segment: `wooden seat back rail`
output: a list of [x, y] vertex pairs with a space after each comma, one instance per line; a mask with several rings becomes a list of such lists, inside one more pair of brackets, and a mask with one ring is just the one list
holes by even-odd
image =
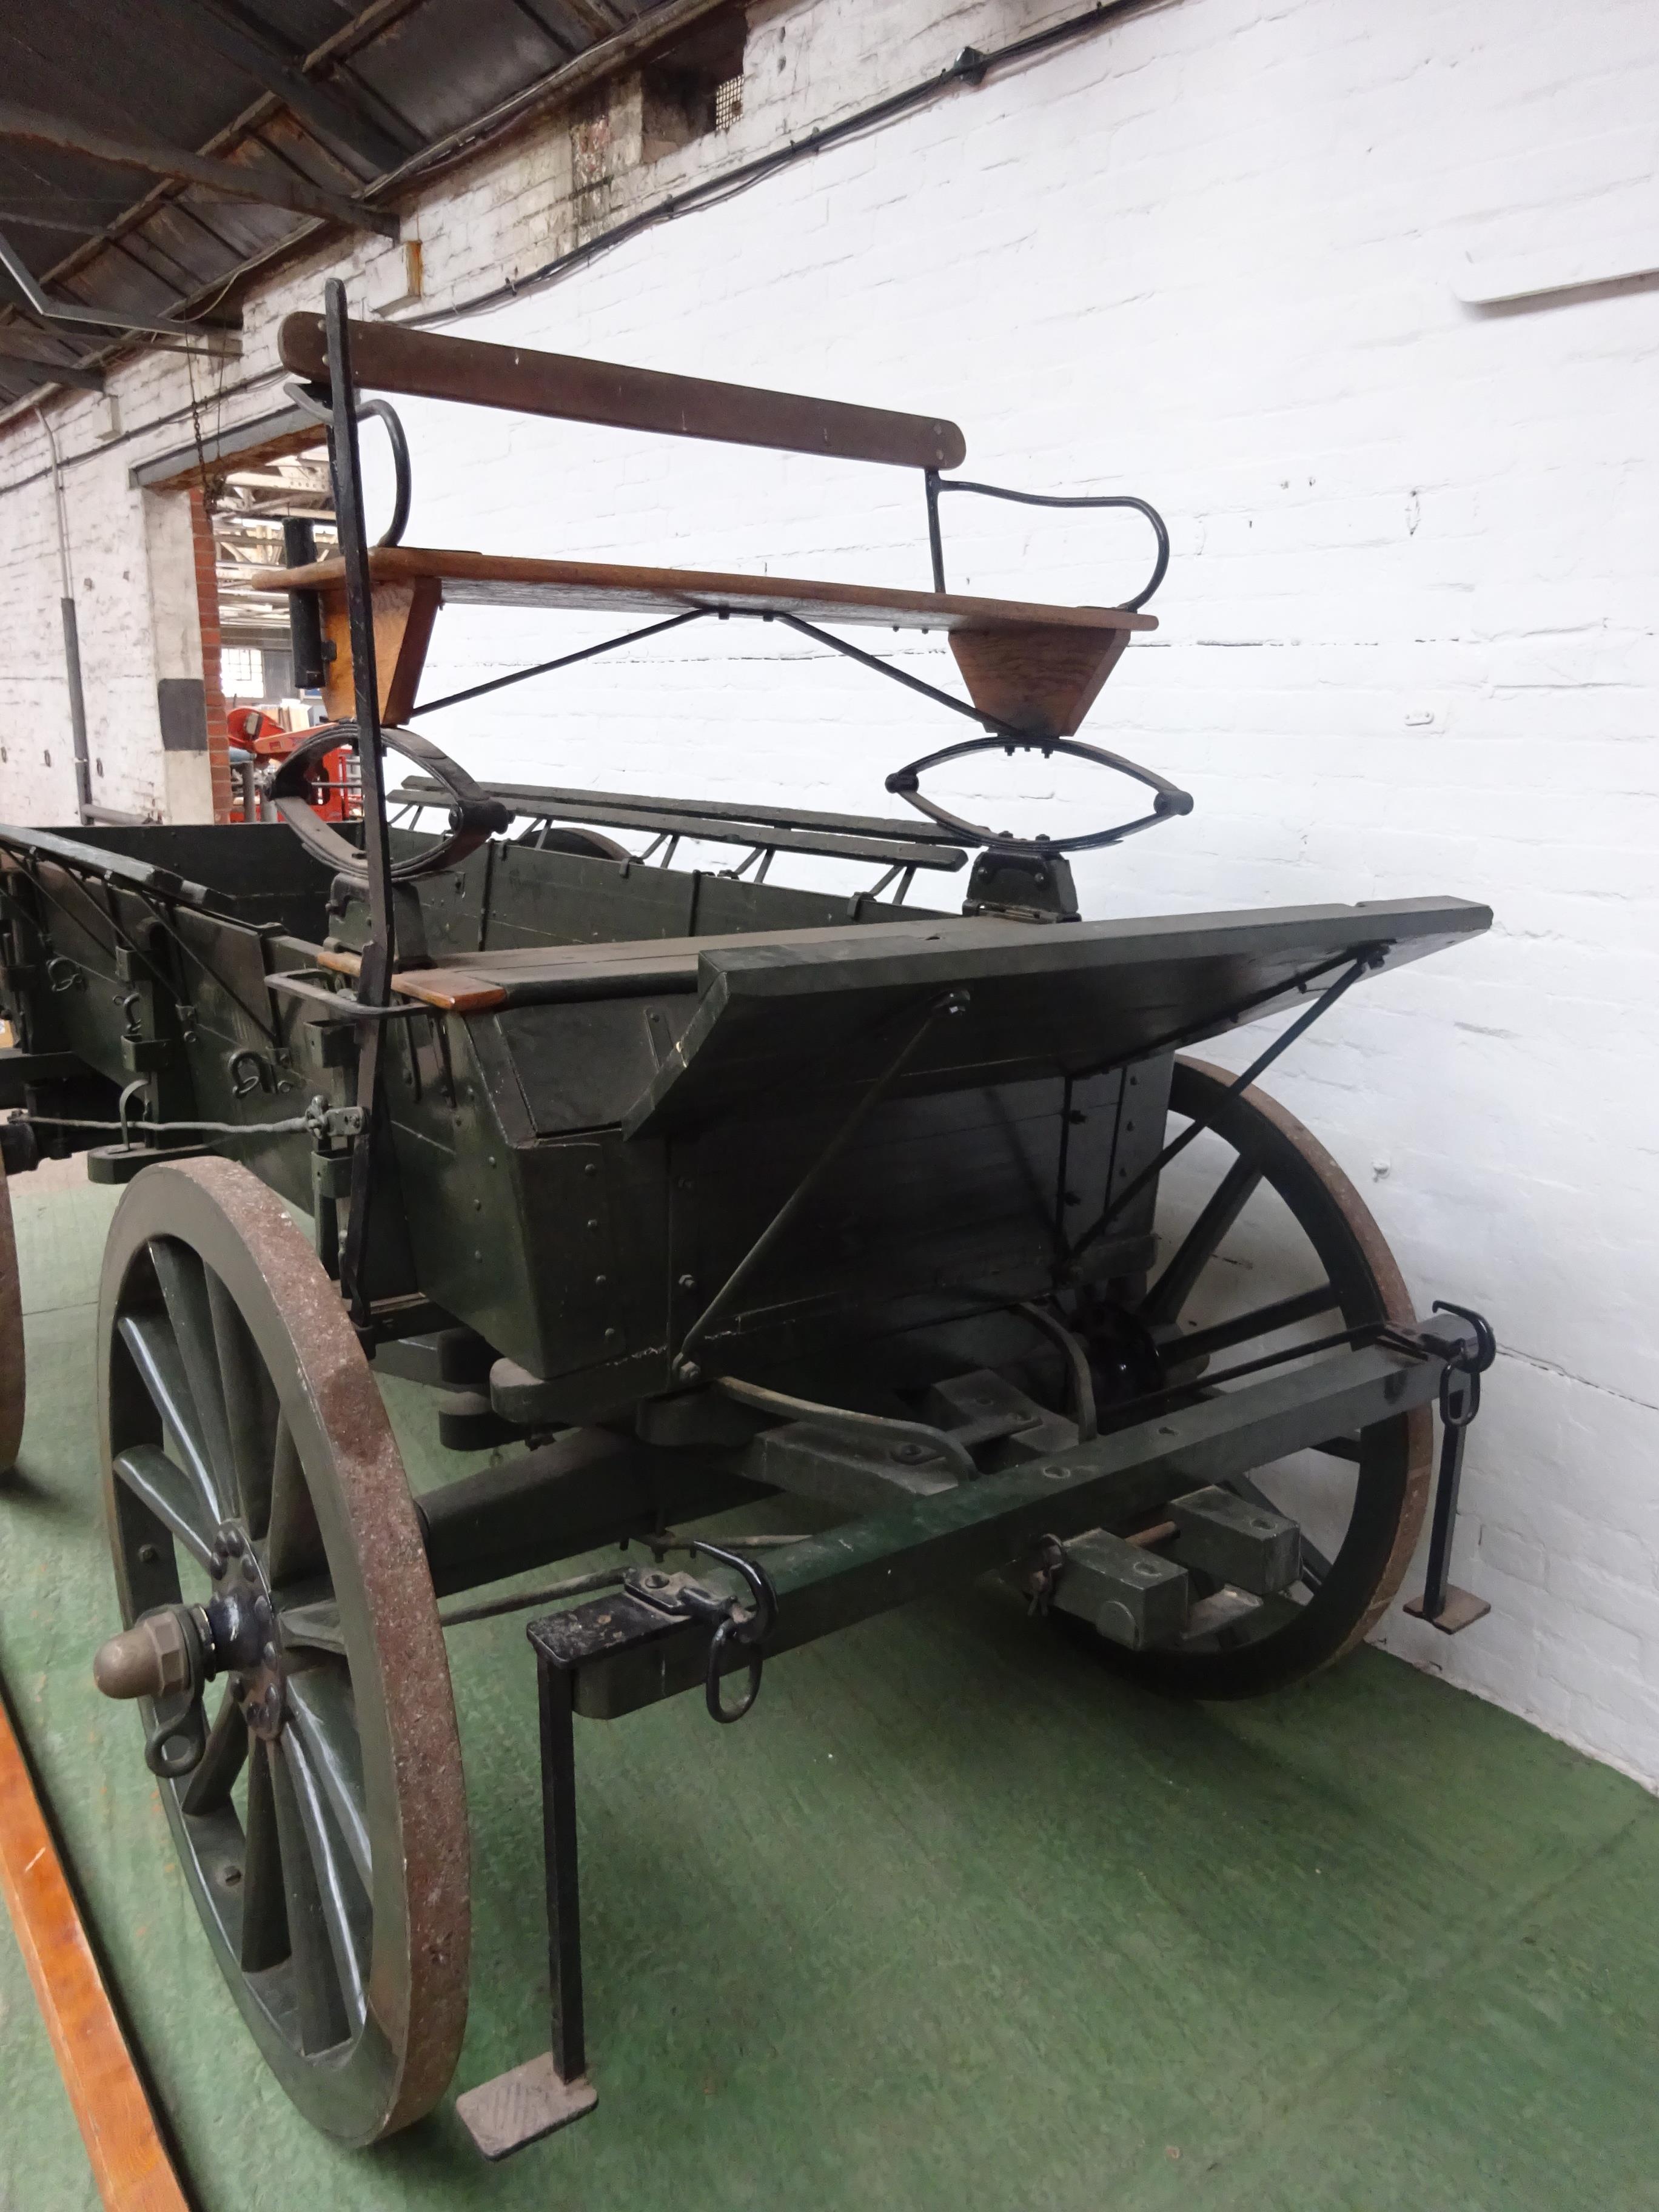
[[[353, 381], [367, 388], [640, 431], [930, 471], [958, 466], [966, 456], [963, 432], [949, 421], [377, 324], [352, 321], [349, 330]], [[283, 319], [277, 343], [285, 368], [315, 382], [327, 380], [327, 350], [323, 318], [298, 312]]]

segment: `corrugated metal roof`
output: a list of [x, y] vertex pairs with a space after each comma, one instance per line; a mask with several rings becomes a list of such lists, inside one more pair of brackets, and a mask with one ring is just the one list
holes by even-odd
[[[617, 41], [618, 59], [659, 16], [663, 33], [706, 9], [695, 0], [379, 0], [360, 8], [325, 0], [32, 0], [0, 22], [0, 235], [47, 297], [150, 321], [233, 319], [238, 283], [317, 230], [319, 217], [145, 174], [85, 152], [14, 135], [20, 109], [75, 133], [204, 155], [386, 209], [410, 167], [442, 156], [447, 141], [558, 78]], [[52, 362], [86, 365], [116, 342], [114, 332], [45, 320], [29, 309], [24, 286], [0, 269], [0, 410], [49, 380]]]

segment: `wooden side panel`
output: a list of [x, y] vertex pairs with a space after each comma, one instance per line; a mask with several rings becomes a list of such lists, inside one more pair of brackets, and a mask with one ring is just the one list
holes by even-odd
[[186, 2202], [169, 2160], [58, 1857], [3, 1700], [0, 1698], [0, 1881], [24, 1960], [81, 2130], [100, 2197], [110, 2212], [186, 2212]]
[[[428, 578], [376, 584], [374, 588], [374, 625], [380, 712], [383, 723], [402, 724], [413, 708], [441, 595], [441, 585]], [[325, 641], [334, 646], [334, 653], [325, 670], [324, 701], [331, 719], [349, 719], [355, 712], [354, 668], [343, 586], [337, 586], [323, 593], [323, 629]]]
[[975, 706], [1032, 736], [1071, 736], [1079, 726], [1129, 641], [1127, 629], [1089, 630], [1054, 624], [987, 630], [957, 629], [950, 634], [951, 648]]

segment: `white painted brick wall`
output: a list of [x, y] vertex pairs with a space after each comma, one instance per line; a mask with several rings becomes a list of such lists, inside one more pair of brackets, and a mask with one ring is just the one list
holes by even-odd
[[[465, 331], [665, 367], [951, 413], [968, 430], [970, 473], [1042, 489], [1137, 489], [1169, 515], [1176, 550], [1157, 638], [1131, 649], [1085, 732], [1159, 768], [1196, 793], [1195, 816], [1081, 869], [1085, 912], [1170, 911], [1453, 891], [1493, 905], [1492, 936], [1352, 996], [1274, 1079], [1365, 1190], [1422, 1302], [1446, 1294], [1489, 1310], [1505, 1346], [1472, 1443], [1456, 1569], [1494, 1612], [1455, 1643], [1395, 1615], [1382, 1641], [1659, 1786], [1659, 1154], [1656, 1139], [1656, 590], [1657, 290], [1640, 282], [1519, 311], [1461, 307], [1451, 275], [1484, 227], [1517, 206], [1595, 231], [1595, 181], [1659, 112], [1659, 21], [1650, 0], [1181, 0], [934, 106], [647, 236]], [[410, 405], [418, 482], [411, 541], [923, 583], [921, 500], [909, 477]], [[907, 696], [769, 629], [701, 629], [433, 721], [431, 732], [483, 773], [879, 807], [884, 773], [948, 734]], [[584, 217], [611, 222], [671, 187], [1061, 14], [1017, 0], [830, 4], [757, 12], [737, 125], [583, 199]], [[98, 744], [131, 804], [155, 781], [141, 541], [127, 465], [188, 435], [175, 424], [70, 472], [77, 574], [92, 578], [88, 688]], [[43, 483], [0, 500], [0, 816], [63, 817], [69, 805], [48, 500]], [[574, 240], [568, 132], [556, 128], [450, 188], [418, 216], [434, 302], [533, 267]], [[1077, 599], [1115, 597], [1139, 576], [1143, 544], [1127, 522], [1028, 514], [946, 502], [954, 585]], [[439, 628], [430, 684], [445, 689], [602, 634], [605, 623], [451, 611]], [[1072, 775], [1001, 764], [956, 787], [976, 807], [1055, 829], [1098, 804]], [[275, 317], [319, 292], [315, 263], [251, 302], [242, 378], [267, 370]], [[118, 380], [129, 423], [181, 404], [178, 366], [156, 356]], [[26, 428], [0, 445], [0, 483], [40, 465], [40, 439]], [[66, 451], [91, 446], [95, 407], [58, 410]], [[951, 680], [929, 641], [892, 641], [911, 667]], [[354, 265], [373, 296], [397, 288], [374, 246]], [[625, 157], [636, 117], [617, 94], [612, 137]], [[229, 402], [232, 416], [275, 404], [271, 386]]]

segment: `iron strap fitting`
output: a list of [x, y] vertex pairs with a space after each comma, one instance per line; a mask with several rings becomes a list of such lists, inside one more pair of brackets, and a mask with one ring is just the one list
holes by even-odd
[[[754, 1705], [761, 1685], [764, 1644], [775, 1625], [778, 1593], [763, 1567], [752, 1558], [696, 1538], [689, 1547], [694, 1557], [702, 1555], [734, 1571], [746, 1584], [753, 1602], [747, 1607], [732, 1593], [714, 1590], [685, 1574], [665, 1575], [659, 1570], [629, 1571], [625, 1583], [631, 1595], [665, 1612], [704, 1620], [713, 1624], [705, 1679], [705, 1705], [712, 1719], [726, 1725], [742, 1719]], [[721, 1660], [728, 1643], [743, 1646], [747, 1653], [747, 1685], [742, 1698], [733, 1708], [724, 1705], [720, 1692]]]
[[352, 1139], [362, 1135], [367, 1124], [367, 1110], [360, 1105], [330, 1106], [320, 1094], [309, 1101], [305, 1117], [305, 1126], [317, 1143]]

